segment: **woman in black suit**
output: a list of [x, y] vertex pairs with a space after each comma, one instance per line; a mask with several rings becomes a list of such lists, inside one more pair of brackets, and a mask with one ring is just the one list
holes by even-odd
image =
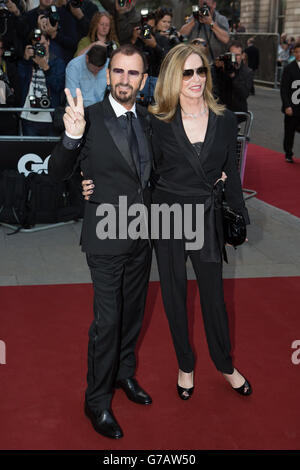
[[153, 117], [153, 143], [155, 162], [154, 188], [152, 196], [154, 204], [179, 204], [183, 208], [185, 203], [193, 206], [193, 220], [197, 204], [204, 204], [204, 246], [200, 249], [188, 249], [184, 237], [180, 239], [158, 239], [155, 244], [163, 301], [169, 324], [179, 365], [179, 371], [177, 387], [180, 398], [187, 400], [193, 393], [194, 356], [189, 341], [186, 305], [187, 276], [186, 271], [186, 259], [190, 256], [197, 279], [207, 340], [211, 357], [218, 370], [222, 372], [233, 388], [243, 395], [249, 395], [252, 390], [250, 384], [233, 366], [230, 354], [230, 341], [227, 314], [224, 301], [222, 274], [222, 256], [225, 255], [222, 231], [222, 221], [221, 202], [223, 190], [226, 200], [230, 207], [243, 215], [246, 223], [250, 223], [247, 210], [244, 203], [240, 178], [236, 164], [237, 125], [235, 115], [215, 102], [212, 93], [212, 82], [208, 62], [205, 55], [198, 46], [190, 44], [181, 44], [170, 50], [162, 65], [155, 92], [155, 105], [148, 108]]

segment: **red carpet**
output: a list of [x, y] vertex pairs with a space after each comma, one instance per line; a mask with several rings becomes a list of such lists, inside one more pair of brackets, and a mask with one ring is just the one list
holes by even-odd
[[191, 400], [185, 403], [178, 398], [176, 390], [177, 366], [162, 305], [158, 283], [151, 283], [150, 287], [142, 341], [139, 346], [139, 362], [137, 376], [144, 387], [152, 394], [154, 404], [146, 408], [130, 402], [121, 390], [116, 391], [113, 401], [113, 410], [125, 432], [125, 437], [118, 441], [112, 441], [96, 434], [82, 412], [85, 386], [88, 329], [92, 314], [92, 289], [90, 285], [76, 285], [1, 287], [1, 324], [0, 339], [6, 343], [6, 364], [0, 365], [0, 449], [13, 449], [117, 449], [300, 449], [300, 412], [299, 401], [300, 367], [291, 362], [293, 340], [300, 339], [299, 317], [300, 307], [299, 291], [300, 278], [287, 278], [226, 280], [225, 285], [236, 366], [247, 375], [254, 388], [253, 396], [245, 398], [235, 393], [215, 369], [209, 358], [199, 308], [199, 301], [195, 282], [190, 282], [189, 297], [194, 343], [197, 353], [195, 380], [196, 389]]
[[295, 164], [287, 164], [284, 159], [284, 154], [280, 153], [252, 144], [250, 144], [248, 148], [244, 181], [243, 187], [257, 191], [257, 198], [262, 200], [272, 205], [291, 213], [300, 218], [300, 160], [295, 158]]

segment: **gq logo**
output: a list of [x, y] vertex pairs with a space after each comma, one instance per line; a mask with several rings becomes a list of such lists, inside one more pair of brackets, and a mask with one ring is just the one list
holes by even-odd
[[300, 80], [295, 80], [292, 84], [292, 89], [296, 89], [296, 90], [292, 95], [292, 103], [295, 105], [299, 105], [300, 103]]
[[19, 173], [24, 173], [25, 177], [27, 177], [29, 173], [33, 172], [37, 173], [41, 173], [43, 172], [47, 174], [48, 172], [48, 162], [50, 158], [51, 154], [43, 161], [41, 157], [38, 155], [29, 153], [21, 157], [18, 163], [18, 169]]

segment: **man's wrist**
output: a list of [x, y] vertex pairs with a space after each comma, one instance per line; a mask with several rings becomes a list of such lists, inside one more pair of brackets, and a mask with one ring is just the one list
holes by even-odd
[[79, 135], [81, 136], [76, 136], [72, 135], [66, 131], [65, 132], [66, 136], [70, 138], [75, 140], [76, 139], [78, 140], [82, 138], [83, 136], [83, 134]]
[[212, 29], [213, 31], [214, 25], [215, 27], [215, 23], [213, 20], [210, 24], [211, 31]]

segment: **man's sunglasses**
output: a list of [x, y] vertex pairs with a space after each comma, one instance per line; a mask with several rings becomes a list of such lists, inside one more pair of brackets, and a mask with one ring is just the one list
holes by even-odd
[[202, 66], [195, 69], [187, 69], [183, 70], [183, 80], [187, 81], [191, 79], [194, 75], [195, 71], [197, 75], [201, 77], [206, 77], [208, 69], [207, 68], [207, 67]]
[[[128, 70], [128, 75], [135, 78], [139, 76], [144, 74], [136, 70]], [[124, 69], [120, 68], [113, 68], [112, 71], [117, 75], [121, 75], [125, 72]]]

